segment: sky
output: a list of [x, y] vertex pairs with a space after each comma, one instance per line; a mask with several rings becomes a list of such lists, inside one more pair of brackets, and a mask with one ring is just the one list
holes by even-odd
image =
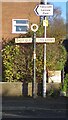
[[61, 17], [62, 16], [66, 22], [66, 12], [67, 8], [66, 10], [66, 4], [68, 0], [41, 0], [43, 1], [52, 3], [54, 6], [62, 8], [61, 9], [62, 13]]
[[62, 12], [61, 16], [63, 17], [66, 22], [66, 2], [53, 2], [53, 5], [57, 7], [60, 7]]

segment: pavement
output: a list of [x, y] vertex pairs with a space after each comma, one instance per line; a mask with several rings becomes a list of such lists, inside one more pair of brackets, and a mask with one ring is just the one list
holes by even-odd
[[45, 97], [47, 98], [38, 97], [34, 99], [29, 97], [3, 97], [2, 100], [2, 120], [7, 119], [11, 120], [10, 119], [14, 120], [13, 119], [15, 118], [19, 120], [24, 118], [28, 119], [26, 118], [32, 118], [30, 119], [37, 118], [42, 118], [40, 119], [45, 118], [46, 120], [53, 119], [51, 120], [55, 119], [54, 120], [58, 119], [63, 120], [68, 120], [68, 97]]

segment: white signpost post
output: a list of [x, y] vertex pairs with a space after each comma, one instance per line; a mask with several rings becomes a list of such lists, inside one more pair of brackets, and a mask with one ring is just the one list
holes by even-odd
[[[34, 12], [35, 12], [37, 16], [44, 16], [45, 18], [45, 22], [46, 20], [46, 16], [50, 16], [53, 15], [53, 5], [47, 5], [47, 0], [43, 0], [44, 4], [38, 5], [35, 7]], [[45, 99], [46, 95], [46, 44], [44, 44], [44, 68], [43, 81], [43, 96]], [[45, 27], [44, 32], [44, 38], [49, 41], [50, 39], [55, 42], [55, 40], [50, 38], [48, 40], [46, 37], [46, 25], [43, 27]], [[42, 0], [41, 1], [42, 3]]]

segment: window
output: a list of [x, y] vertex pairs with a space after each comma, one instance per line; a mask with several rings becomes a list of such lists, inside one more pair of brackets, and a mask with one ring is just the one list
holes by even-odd
[[29, 28], [29, 23], [28, 19], [12, 19], [12, 33], [19, 33], [26, 34], [28, 32]]

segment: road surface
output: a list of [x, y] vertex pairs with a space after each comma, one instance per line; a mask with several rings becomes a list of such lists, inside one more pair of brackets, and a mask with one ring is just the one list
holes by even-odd
[[63, 119], [68, 120], [68, 98], [66, 97], [67, 98], [63, 97], [49, 97], [45, 98], [39, 97], [35, 99], [27, 97], [3, 97], [2, 100], [2, 119], [7, 118], [12, 118], [12, 119], [13, 120], [13, 118], [19, 118], [19, 119], [22, 118], [42, 118], [51, 119], [52, 117], [52, 120], [54, 119], [55, 120], [60, 118], [60, 120]]

